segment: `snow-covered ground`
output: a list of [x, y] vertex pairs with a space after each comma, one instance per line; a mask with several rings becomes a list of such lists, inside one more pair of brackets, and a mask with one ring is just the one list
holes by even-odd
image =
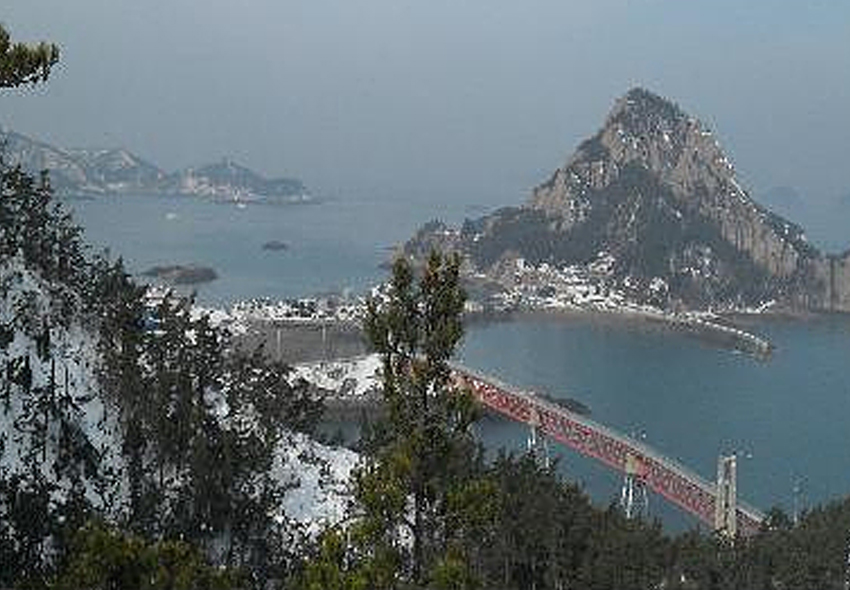
[[[305, 525], [308, 534], [312, 535], [320, 531], [323, 525], [336, 523], [343, 520], [350, 499], [349, 486], [351, 474], [360, 458], [356, 452], [340, 447], [328, 447], [302, 435], [292, 435], [280, 449], [275, 464], [275, 471], [284, 482], [299, 482], [299, 487], [288, 490], [283, 507], [287, 516]], [[379, 355], [373, 354], [354, 358], [327, 362], [304, 363], [293, 367], [292, 379], [303, 379], [328, 393], [332, 397], [354, 399], [377, 396], [380, 386], [380, 373], [381, 361]]]
[[[283, 436], [275, 452], [272, 476], [287, 487], [277, 518], [288, 518], [302, 525], [308, 536], [314, 536], [327, 525], [339, 522], [344, 518], [350, 498], [349, 483], [352, 471], [359, 461], [359, 454], [343, 447], [324, 445], [304, 434], [289, 432]], [[274, 302], [257, 300], [236, 303], [228, 310], [194, 306], [191, 312], [194, 319], [207, 314], [213, 326], [224, 328], [235, 334], [242, 334], [249, 330], [252, 323], [275, 321], [293, 321], [352, 320], [360, 310], [356, 305], [331, 305], [317, 298]], [[369, 356], [357, 359], [328, 363], [314, 363], [295, 366], [291, 376], [293, 380], [301, 378], [328, 392], [364, 395], [375, 386], [378, 361]], [[150, 298], [153, 304], [163, 293], [155, 291]], [[225, 419], [227, 409], [219, 414]]]
[[[117, 413], [108, 408], [101, 393], [97, 373], [100, 363], [97, 351], [97, 337], [81, 325], [79, 319], [71, 319], [67, 327], [60, 324], [51, 290], [55, 288], [15, 259], [0, 266], [0, 441], [0, 474], [7, 478], [28, 470], [25, 456], [40, 446], [35, 433], [20, 420], [36, 414], [37, 395], [52, 382], [57, 397], [70, 400], [68, 415], [102, 458], [102, 466], [118, 476], [104, 492], [91, 478], [85, 481], [85, 494], [94, 506], [112, 505], [117, 511], [126, 506], [128, 496], [124, 478], [125, 465], [121, 451], [121, 432], [116, 420]], [[305, 526], [307, 533], [314, 534], [326, 523], [336, 522], [343, 518], [348, 499], [347, 483], [359, 456], [348, 449], [325, 446], [302, 434], [287, 433], [275, 453], [273, 475], [289, 487], [281, 506], [281, 513]], [[53, 505], [63, 504], [72, 482], [56, 476], [52, 467], [63, 450], [58, 424], [50, 423], [43, 452], [38, 454], [38, 467], [45, 479], [57, 484], [51, 495]], [[323, 373], [316, 368], [303, 370], [305, 376], [316, 380], [321, 387], [334, 390], [351, 376], [359, 382], [371, 369], [355, 363], [350, 371]], [[44, 332], [49, 332], [49, 358], [40, 347]], [[229, 419], [226, 406], [217, 416], [224, 421]], [[220, 322], [224, 320], [214, 311], [213, 320]], [[365, 392], [358, 384], [357, 392]]]
[[339, 397], [360, 397], [374, 395], [379, 391], [381, 362], [380, 355], [372, 354], [349, 359], [341, 359], [336, 361], [307, 363], [296, 365], [293, 369], [293, 378], [302, 378], [314, 385]]
[[341, 447], [331, 447], [320, 444], [303, 434], [292, 434], [286, 437], [276, 454], [273, 470], [274, 476], [280, 481], [293, 486], [286, 492], [282, 506], [283, 514], [304, 526], [308, 535], [313, 536], [322, 530], [326, 525], [338, 523], [344, 519], [350, 498], [349, 485], [352, 471], [359, 461], [359, 454]]

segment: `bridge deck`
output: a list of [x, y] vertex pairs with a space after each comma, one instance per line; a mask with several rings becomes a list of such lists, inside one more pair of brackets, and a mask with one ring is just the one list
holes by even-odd
[[[455, 380], [469, 387], [477, 399], [487, 407], [516, 421], [535, 425], [549, 437], [585, 455], [596, 459], [620, 472], [625, 472], [628, 466], [654, 491], [713, 527], [717, 486], [680, 463], [664, 455], [645, 444], [625, 436], [608, 427], [546, 400], [460, 365], [453, 365]], [[757, 531], [764, 518], [762, 512], [738, 500], [736, 517], [738, 530], [745, 535]]]

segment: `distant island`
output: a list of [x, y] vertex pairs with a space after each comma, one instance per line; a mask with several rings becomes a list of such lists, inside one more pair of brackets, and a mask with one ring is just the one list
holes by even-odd
[[289, 245], [285, 242], [278, 240], [271, 240], [264, 243], [262, 247], [263, 250], [276, 251], [284, 251], [289, 249]]
[[155, 266], [141, 273], [141, 276], [159, 279], [177, 285], [182, 285], [203, 283], [212, 281], [218, 278], [216, 271], [209, 267], [193, 265], [169, 265], [167, 266]]
[[217, 162], [196, 167], [190, 167], [169, 173], [125, 149], [64, 149], [0, 127], [0, 143], [6, 146], [5, 158], [8, 163], [18, 164], [35, 175], [43, 170], [49, 171], [52, 186], [58, 194], [85, 197], [112, 194], [147, 194], [192, 195], [239, 202], [299, 203], [312, 201], [311, 194], [300, 180], [293, 178], [268, 178], [227, 158]]

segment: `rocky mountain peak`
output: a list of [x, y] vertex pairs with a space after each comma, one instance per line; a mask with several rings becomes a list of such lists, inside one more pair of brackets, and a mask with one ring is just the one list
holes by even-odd
[[[534, 189], [528, 207], [542, 211], [558, 221], [559, 229], [566, 231], [585, 223], [600, 209], [610, 209], [622, 216], [628, 210], [635, 214], [649, 206], [657, 209], [662, 218], [670, 214], [687, 226], [687, 219], [698, 218], [715, 226], [723, 238], [772, 275], [789, 277], [798, 271], [798, 261], [812, 252], [801, 229], [771, 213], [753, 201], [737, 180], [734, 168], [710, 130], [695, 118], [689, 116], [675, 104], [646, 90], [637, 87], [618, 100], [600, 131], [582, 144], [566, 164], [555, 172], [549, 181]], [[607, 229], [617, 235], [630, 235], [632, 240], [644, 239], [632, 231], [616, 225], [624, 218], [606, 220]], [[642, 193], [633, 180], [625, 180], [624, 173], [631, 178], [636, 174], [654, 186], [650, 192], [646, 186]], [[617, 199], [593, 197], [593, 193], [610, 192], [616, 186]], [[643, 227], [643, 233], [658, 230], [653, 224]], [[658, 195], [670, 193], [664, 199]]]
[[674, 103], [662, 97], [642, 88], [637, 87], [632, 89], [624, 96], [617, 100], [606, 121], [605, 128], [615, 126], [630, 135], [637, 136], [670, 132], [687, 119], [687, 115]]
[[530, 199], [520, 207], [503, 209], [478, 220], [468, 220], [459, 234], [417, 236], [413, 243], [427, 244], [431, 238], [463, 252], [475, 273], [493, 277], [506, 260], [521, 259], [527, 263], [552, 267], [591, 265], [601, 256], [610, 261], [612, 284], [643, 292], [652, 285], [666, 285], [667, 305], [709, 307], [759, 304], [776, 299], [792, 306], [842, 308], [850, 307], [850, 287], [845, 288], [847, 259], [827, 264], [821, 254], [807, 242], [801, 228], [755, 202], [738, 181], [734, 167], [710, 129], [670, 101], [642, 88], [634, 88], [616, 101], [600, 130], [579, 145], [571, 157], [545, 182], [533, 189]]
[[658, 176], [680, 197], [687, 198], [701, 192], [720, 193], [739, 199], [748, 198], [735, 178], [734, 168], [711, 131], [697, 119], [689, 116], [674, 103], [643, 89], [633, 89], [616, 103], [603, 128], [597, 135], [598, 140], [605, 148], [615, 164], [621, 167], [636, 161]]
[[569, 209], [583, 209], [581, 202], [575, 200], [586, 190], [599, 190], [615, 180], [622, 169], [632, 164], [637, 164], [657, 176], [679, 197], [686, 199], [698, 193], [726, 194], [740, 199], [747, 197], [734, 176], [734, 169], [712, 133], [698, 120], [689, 116], [674, 103], [642, 88], [635, 88], [616, 101], [603, 126], [594, 136], [583, 142], [565, 166], [556, 171], [550, 181], [534, 189], [530, 205], [558, 215]]

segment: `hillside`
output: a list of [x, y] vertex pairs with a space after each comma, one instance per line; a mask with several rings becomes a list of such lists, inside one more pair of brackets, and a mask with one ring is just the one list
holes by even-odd
[[224, 159], [220, 162], [195, 168], [188, 168], [169, 175], [160, 186], [159, 191], [177, 194], [190, 194], [237, 199], [280, 198], [298, 200], [306, 198], [307, 189], [299, 180], [286, 178], [268, 179], [247, 168], [243, 167], [228, 159]]
[[517, 259], [524, 265], [587, 269], [600, 260], [610, 261], [601, 280], [604, 289], [617, 290], [638, 301], [650, 302], [666, 309], [740, 308], [773, 302], [791, 308], [850, 310], [849, 256], [827, 257], [807, 242], [803, 229], [754, 201], [737, 179], [735, 168], [710, 130], [670, 101], [637, 87], [618, 100], [599, 131], [581, 144], [567, 162], [533, 190], [527, 203], [466, 222], [458, 232], [438, 225], [423, 229], [404, 249], [415, 257], [433, 245], [462, 252], [470, 275], [479, 274], [505, 287], [510, 284]]
[[135, 285], [120, 263], [92, 254], [68, 213], [53, 200], [48, 180], [36, 180], [20, 169], [0, 166], [0, 564], [0, 587], [12, 587], [16, 579], [58, 566], [74, 533], [91, 519], [126, 527], [149, 538], [181, 538], [202, 548], [221, 547], [229, 564], [254, 559], [283, 561], [282, 550], [295, 550], [326, 522], [342, 519], [346, 501], [345, 483], [358, 457], [353, 452], [321, 445], [311, 435], [323, 405], [306, 382], [293, 378], [287, 365], [266, 362], [261, 355], [230, 350], [229, 336], [188, 300]]
[[158, 186], [165, 178], [164, 173], [156, 166], [123, 149], [71, 149], [66, 152], [71, 160], [80, 164], [85, 173], [88, 186], [98, 187], [104, 191], [118, 193], [122, 192], [143, 191], [149, 188]]
[[122, 148], [100, 149], [80, 148], [66, 149], [33, 139], [25, 135], [3, 128], [0, 132], [0, 144], [5, 146], [4, 158], [7, 164], [20, 165], [33, 175], [47, 169], [54, 189], [58, 194], [80, 196], [106, 194], [148, 194], [193, 195], [228, 200], [247, 200], [281, 202], [300, 202], [310, 200], [309, 191], [299, 179], [279, 178], [269, 179], [228, 159], [218, 162], [168, 173], [153, 164]]

